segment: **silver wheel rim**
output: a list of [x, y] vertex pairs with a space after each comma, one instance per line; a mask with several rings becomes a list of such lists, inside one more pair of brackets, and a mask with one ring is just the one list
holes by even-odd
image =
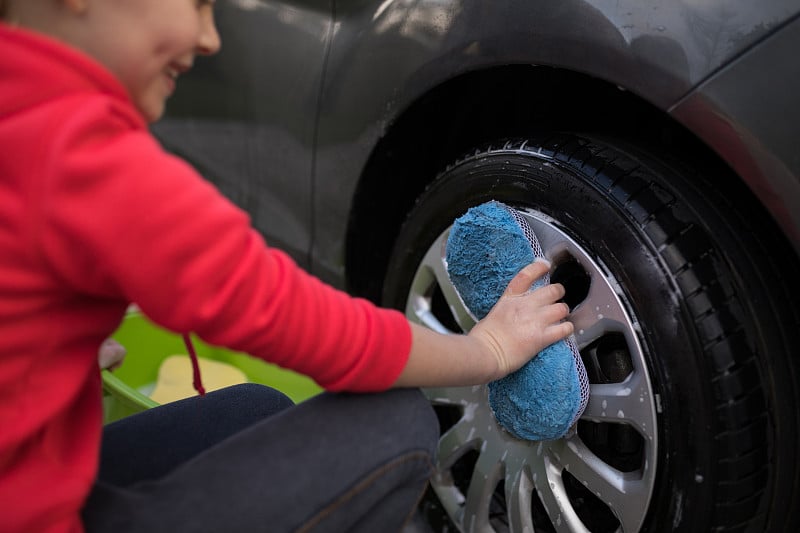
[[[581, 512], [581, 505], [567, 488], [580, 484], [595, 500], [593, 508], [613, 517], [613, 530], [628, 532], [639, 530], [646, 515], [654, 484], [657, 448], [656, 410], [658, 399], [653, 392], [639, 338], [639, 327], [628, 311], [619, 285], [602, 265], [559, 228], [555, 220], [529, 209], [525, 214], [541, 243], [545, 256], [552, 260], [567, 257], [577, 262], [589, 278], [587, 295], [573, 308], [570, 319], [575, 326], [575, 336], [581, 352], [609, 334], [623, 340], [631, 370], [622, 380], [611, 383], [592, 383], [589, 403], [576, 432], [561, 440], [532, 442], [515, 439], [498, 424], [489, 407], [486, 386], [428, 389], [424, 391], [434, 407], [447, 407], [459, 413], [457, 421], [443, 432], [440, 438], [436, 468], [431, 485], [448, 516], [461, 532], [533, 533], [535, 524], [545, 520], [558, 532], [595, 531], [591, 513]], [[444, 256], [448, 228], [432, 244], [416, 272], [408, 295], [406, 314], [409, 318], [436, 331], [450, 332], [432, 307], [433, 293], [440, 290], [454, 321], [465, 332], [475, 324], [448, 279]], [[619, 469], [594, 451], [582, 436], [582, 427], [591, 428], [591, 423], [626, 427], [623, 431], [635, 434], [639, 449], [635, 468]], [[452, 467], [469, 453], [474, 461], [468, 479], [457, 482]], [[497, 490], [503, 495], [505, 509], [499, 522], [495, 508], [490, 518], [491, 501]]]

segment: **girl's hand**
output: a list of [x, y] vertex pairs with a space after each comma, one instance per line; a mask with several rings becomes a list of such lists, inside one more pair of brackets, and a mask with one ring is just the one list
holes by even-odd
[[550, 265], [546, 260], [538, 260], [524, 268], [512, 279], [504, 293], [486, 317], [476, 324], [468, 335], [484, 344], [493, 355], [497, 364], [497, 373], [492, 379], [498, 379], [518, 369], [547, 346], [570, 335], [574, 328], [572, 323], [563, 320], [569, 315], [569, 308], [565, 303], [557, 301], [565, 295], [564, 287], [560, 284], [550, 284], [532, 291], [530, 289], [534, 282], [548, 272]]
[[564, 321], [569, 311], [567, 304], [557, 302], [566, 292], [561, 284], [553, 284], [528, 292], [535, 280], [546, 274], [550, 266], [547, 261], [537, 261], [521, 270], [512, 280], [501, 297], [487, 316], [472, 328], [468, 334], [441, 334], [412, 321], [412, 346], [407, 363], [394, 385], [396, 387], [440, 387], [484, 384], [504, 376], [518, 369], [547, 346], [572, 334], [573, 324]]
[[126, 354], [126, 349], [114, 339], [108, 338], [101, 345], [98, 352], [98, 360], [100, 369], [107, 369], [111, 371], [119, 367], [122, 363]]

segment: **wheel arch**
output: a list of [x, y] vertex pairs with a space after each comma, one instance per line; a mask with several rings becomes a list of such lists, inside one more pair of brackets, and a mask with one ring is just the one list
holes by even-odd
[[355, 191], [347, 225], [345, 253], [345, 267], [347, 290], [377, 302], [380, 297], [380, 283], [387, 269], [392, 246], [406, 215], [422, 191], [446, 166], [476, 146], [508, 136], [524, 136], [543, 131], [572, 131], [619, 138], [647, 147], [679, 153], [683, 159], [712, 170], [717, 179], [740, 181], [712, 150], [698, 141], [692, 133], [672, 119], [668, 114], [634, 94], [600, 79], [560, 68], [525, 65], [506, 65], [466, 73], [439, 85], [418, 98], [389, 125], [367, 160]]

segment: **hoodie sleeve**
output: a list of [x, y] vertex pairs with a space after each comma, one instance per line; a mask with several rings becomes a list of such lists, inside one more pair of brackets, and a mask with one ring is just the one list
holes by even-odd
[[231, 203], [185, 162], [165, 152], [147, 130], [131, 127], [123, 118], [108, 121], [108, 102], [92, 101], [83, 103], [59, 128], [60, 133], [43, 163], [49, 166], [41, 189], [40, 240], [45, 259], [57, 276], [78, 291], [135, 302], [155, 322], [175, 332], [194, 332], [209, 343], [241, 351], [307, 375], [329, 390], [369, 391], [387, 389], [399, 375], [408, 358], [411, 342], [410, 326], [401, 312], [379, 308], [327, 285], [300, 269], [287, 254], [267, 246], [244, 212]]

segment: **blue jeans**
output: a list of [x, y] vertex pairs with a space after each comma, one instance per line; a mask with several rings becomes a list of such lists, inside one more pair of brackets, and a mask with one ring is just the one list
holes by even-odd
[[439, 434], [438, 421], [431, 407], [418, 389], [402, 389], [373, 394], [325, 393], [294, 406], [284, 394], [262, 385], [240, 385], [160, 406], [109, 424], [104, 430], [99, 476], [82, 513], [88, 532], [276, 532], [399, 532], [412, 514], [427, 485]]

